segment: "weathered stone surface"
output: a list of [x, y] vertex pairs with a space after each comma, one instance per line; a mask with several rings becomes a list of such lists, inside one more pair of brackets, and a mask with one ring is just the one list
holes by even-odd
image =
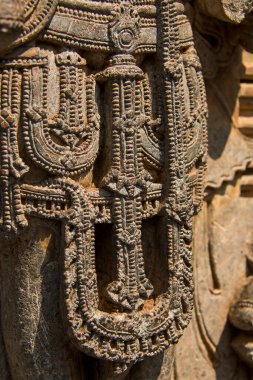
[[[12, 1], [0, 4], [0, 36], [2, 40], [0, 70], [0, 124], [1, 300], [0, 373], [5, 380], [96, 379], [169, 379], [173, 363], [174, 347], [190, 320], [194, 303], [192, 269], [192, 219], [199, 211], [202, 204], [207, 155], [206, 148], [207, 135], [206, 130], [207, 108], [203, 74], [213, 82], [207, 84], [210, 118], [208, 124], [218, 126], [212, 117], [222, 124], [222, 136], [217, 154], [211, 139], [210, 156], [221, 153], [230, 134], [231, 120], [225, 124], [219, 107], [230, 115], [237, 98], [236, 88], [225, 107], [218, 91], [230, 93], [227, 81], [237, 68], [238, 44], [243, 41], [250, 27], [248, 16], [252, 9], [251, 1], [218, 1], [210, 8], [210, 2], [162, 0], [126, 1], [38, 0]], [[194, 225], [195, 241], [195, 264], [200, 260], [201, 271], [196, 268], [196, 304], [193, 322], [212, 330], [211, 344], [207, 333], [207, 350], [211, 360], [236, 290], [231, 285], [244, 279], [245, 265], [242, 255], [228, 263], [236, 269], [222, 281], [217, 273], [217, 259], [226, 266], [229, 260], [222, 250], [228, 251], [238, 221], [230, 216], [247, 209], [239, 190], [243, 188], [243, 176], [237, 178], [238, 165], [243, 171], [253, 158], [246, 138], [243, 152], [230, 156], [231, 148], [224, 154], [226, 163], [209, 170], [209, 184], [217, 193], [209, 192], [208, 203]], [[177, 354], [173, 376], [194, 379], [195, 360], [187, 365], [187, 359], [179, 363]], [[197, 295], [211, 290], [220, 320], [216, 325], [208, 310], [209, 298], [202, 304]], [[233, 245], [234, 252], [243, 247], [244, 231], [252, 227], [248, 211], [239, 239]], [[245, 26], [229, 27], [223, 20], [238, 24], [245, 19]], [[221, 224], [229, 222], [231, 227], [224, 236]], [[228, 187], [224, 181], [226, 176], [235, 181]], [[229, 146], [237, 146], [237, 140], [232, 135]], [[224, 298], [218, 298], [224, 284]], [[226, 346], [229, 351], [230, 339], [225, 338]], [[226, 377], [233, 370], [228, 366]], [[207, 266], [201, 267], [208, 256]], [[221, 192], [226, 192], [225, 202]], [[213, 32], [219, 27], [218, 36]], [[211, 285], [205, 280], [210, 277]]]
[[[194, 236], [194, 273], [195, 295], [193, 319], [183, 338], [176, 347], [175, 370], [175, 379], [252, 379], [252, 335], [250, 330], [252, 293], [251, 288], [252, 264], [252, 162], [253, 158], [252, 133], [252, 71], [253, 55], [230, 45], [229, 40], [222, 39], [218, 56], [213, 53], [215, 69], [206, 72], [206, 84], [209, 113], [208, 127], [209, 133], [209, 149], [206, 200], [202, 213], [195, 219]], [[189, 352], [194, 353], [190, 357]]]
[[197, 0], [198, 6], [200, 7], [201, 11], [213, 17], [215, 17], [221, 20], [237, 23], [240, 23], [253, 9], [253, 5], [252, 1], [244, 0]]

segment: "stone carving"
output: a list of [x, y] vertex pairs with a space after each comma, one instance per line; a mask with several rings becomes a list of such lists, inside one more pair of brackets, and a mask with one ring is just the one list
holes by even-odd
[[[193, 36], [182, 4], [170, 0], [161, 2], [158, 16], [153, 2], [96, 3], [80, 3], [73, 7], [71, 1], [60, 2], [49, 25], [39, 37], [36, 46], [28, 46], [4, 56], [1, 62], [1, 193], [2, 232], [10, 239], [25, 228], [30, 228], [30, 218], [58, 220], [62, 227], [62, 314], [71, 340], [79, 350], [98, 358], [115, 362], [117, 371], [134, 362], [156, 355], [178, 341], [189, 321], [192, 307], [191, 230], [191, 218], [199, 210], [202, 199], [204, 174], [206, 163], [206, 109], [204, 85], [199, 60], [193, 45]], [[110, 254], [115, 254], [115, 268], [104, 288], [99, 287], [96, 260], [97, 254], [95, 229], [98, 224], [111, 226], [112, 245]], [[157, 250], [168, 262], [162, 287], [153, 282], [147, 275], [145, 267], [148, 255]], [[152, 242], [152, 252], [145, 244], [145, 221], [156, 219], [160, 242]], [[111, 52], [100, 68], [90, 61], [90, 52]], [[136, 54], [156, 54], [154, 64], [137, 62]], [[21, 26], [24, 30], [12, 46], [25, 42], [21, 37], [31, 19], [25, 17]], [[94, 178], [87, 187], [79, 179], [87, 177], [90, 172]], [[44, 5], [43, 1], [34, 7], [34, 12]], [[83, 22], [88, 28], [78, 29]], [[71, 29], [72, 20], [77, 24]], [[35, 16], [35, 24], [41, 16]], [[99, 168], [95, 168], [100, 158]], [[59, 45], [55, 47], [47, 42]]]
[[[203, 64], [206, 84], [209, 113], [208, 127], [209, 133], [209, 149], [206, 196], [202, 213], [195, 219], [195, 238], [193, 244], [193, 261], [195, 290], [193, 318], [190, 326], [176, 348], [174, 375], [174, 379], [233, 379], [246, 380], [252, 377], [250, 360], [252, 341], [252, 337], [249, 326], [251, 316], [250, 311], [252, 264], [252, 157], [252, 70], [252, 55], [233, 42], [240, 40], [244, 47], [250, 48], [245, 42], [241, 27], [225, 24], [206, 24], [206, 20], [200, 19], [197, 22], [198, 43], [201, 52], [200, 56], [203, 63], [212, 58], [211, 64]], [[206, 41], [212, 48], [208, 55], [203, 53]], [[242, 28], [250, 34], [252, 27], [245, 22]], [[208, 33], [203, 40], [204, 29]], [[189, 358], [188, 351], [192, 351], [193, 355]]]
[[[115, 1], [49, 0], [11, 1], [0, 5], [0, 34], [3, 38], [0, 67], [0, 140], [0, 202], [2, 241], [1, 282], [2, 327], [11, 379], [45, 379], [52, 378], [81, 379], [84, 375], [76, 351], [112, 363], [113, 373], [101, 377], [127, 376], [134, 363], [159, 355], [177, 342], [190, 321], [193, 304], [192, 253], [192, 217], [199, 212], [202, 203], [206, 160], [206, 128], [207, 110], [202, 68], [195, 46], [191, 23], [196, 13], [196, 25], [201, 24], [201, 12], [240, 22], [252, 7], [249, 1], [244, 1], [244, 13], [231, 7], [231, 2], [218, 1], [213, 14], [208, 0], [200, 4], [187, 1], [161, 0], [158, 4], [152, 0]], [[196, 47], [205, 43], [200, 26], [196, 28]], [[171, 368], [172, 348], [169, 348], [167, 362]], [[138, 369], [134, 370], [129, 378], [138, 377]], [[1, 364], [3, 371], [8, 371], [8, 366]], [[55, 333], [59, 338], [52, 342]]]
[[213, 0], [204, 0], [206, 1], [197, 0], [198, 6], [200, 7], [201, 11], [213, 17], [217, 17], [218, 19], [235, 23], [239, 23], [244, 20], [247, 15], [252, 11], [253, 7], [252, 1], [242, 0], [220, 0], [222, 1], [217, 0], [211, 1]]
[[233, 340], [232, 344], [234, 349], [238, 354], [241, 359], [246, 362], [249, 367], [252, 368], [252, 314], [252, 275], [248, 280], [247, 284], [243, 288], [239, 299], [236, 303], [232, 305], [230, 312], [230, 320], [233, 325], [241, 331]]
[[[247, 271], [242, 278], [240, 288], [235, 290], [235, 299], [230, 309], [229, 315], [229, 319], [232, 325], [236, 327], [237, 331], [232, 341], [232, 346], [235, 351], [243, 362], [245, 362], [248, 368], [252, 368], [252, 245], [251, 241], [252, 239], [251, 230], [247, 230], [248, 235], [246, 241], [245, 254], [244, 261], [246, 261], [246, 267]], [[252, 76], [251, 69], [253, 61], [252, 54], [246, 53], [244, 50], [243, 57], [243, 61], [245, 69], [239, 95], [238, 126], [239, 129], [250, 142], [252, 138], [252, 129], [251, 104], [249, 103], [252, 98], [252, 87], [251, 80]], [[252, 195], [252, 158], [243, 173], [241, 180], [241, 195], [251, 201]]]
[[0, 49], [1, 53], [7, 52], [16, 47], [27, 42], [38, 35], [46, 26], [55, 12], [57, 4], [57, 0], [2, 0], [0, 7], [0, 30], [2, 41]]

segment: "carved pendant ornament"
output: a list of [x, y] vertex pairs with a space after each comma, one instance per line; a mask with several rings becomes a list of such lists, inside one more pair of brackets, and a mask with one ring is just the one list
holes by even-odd
[[[48, 25], [38, 36], [35, 44], [27, 45], [4, 57], [0, 63], [1, 73], [0, 157], [1, 221], [3, 234], [9, 238], [29, 227], [31, 217], [58, 221], [62, 227], [62, 290], [61, 299], [62, 313], [70, 339], [78, 349], [92, 356], [114, 362], [119, 366], [135, 362], [157, 354], [178, 341], [190, 319], [193, 300], [193, 286], [191, 261], [192, 217], [199, 211], [203, 194], [203, 179], [206, 166], [206, 122], [207, 114], [204, 85], [199, 61], [194, 47], [191, 27], [184, 13], [183, 3], [170, 0], [162, 0], [155, 4], [152, 0], [117, 2], [75, 2], [68, 0], [60, 0], [55, 11], [54, 1], [32, 1], [39, 14], [33, 20], [26, 19], [21, 22], [22, 36], [29, 35], [25, 28], [27, 24], [40, 24], [40, 11], [48, 3], [53, 11]], [[96, 262], [99, 252], [97, 230], [102, 228], [109, 230], [111, 247], [104, 258], [113, 262], [113, 269], [102, 287]], [[155, 248], [166, 264], [163, 286], [158, 286], [148, 274], [146, 268]], [[145, 233], [150, 220], [156, 227], [154, 250], [145, 243]], [[102, 64], [95, 64], [91, 57], [97, 54], [104, 58]], [[92, 177], [89, 186], [84, 185], [87, 177]]]

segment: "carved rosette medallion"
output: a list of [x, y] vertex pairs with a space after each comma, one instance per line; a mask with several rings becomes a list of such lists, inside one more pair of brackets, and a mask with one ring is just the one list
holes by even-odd
[[[192, 217], [199, 209], [202, 198], [206, 153], [206, 107], [204, 86], [199, 62], [194, 48], [191, 30], [181, 4], [171, 0], [163, 0], [156, 6], [151, 2], [124, 2], [112, 6], [98, 3], [92, 12], [93, 2], [87, 3], [80, 11], [74, 10], [68, 2], [60, 3], [50, 24], [40, 39], [43, 43], [6, 58], [1, 63], [1, 101], [0, 132], [1, 146], [0, 165], [2, 229], [8, 234], [22, 230], [31, 216], [55, 220], [62, 224], [63, 269], [62, 278], [62, 309], [71, 339], [78, 348], [87, 354], [114, 362], [118, 365], [128, 364], [157, 354], [178, 341], [190, 319], [193, 293], [191, 259]], [[109, 254], [115, 254], [115, 269], [101, 291], [97, 266], [98, 244], [96, 234], [99, 225], [110, 228], [112, 244]], [[165, 264], [162, 286], [147, 271], [147, 265], [155, 249]], [[111, 53], [106, 64], [101, 68], [91, 67], [89, 51]], [[154, 248], [150, 249], [145, 242], [146, 227], [151, 222], [155, 225]], [[71, 28], [77, 22], [89, 24], [91, 20], [96, 27], [77, 29], [73, 38]], [[39, 167], [42, 179], [35, 184], [29, 177]], [[91, 171], [94, 176], [92, 184], [85, 188], [81, 179], [88, 176]], [[153, 57], [153, 70], [137, 53]], [[74, 20], [63, 32], [61, 18]], [[54, 41], [55, 47], [48, 49], [46, 43]], [[99, 162], [100, 176], [95, 169]]]
[[138, 13], [131, 4], [126, 2], [123, 2], [118, 5], [116, 5], [112, 12], [113, 19], [111, 21], [109, 27], [109, 36], [113, 44], [114, 50], [121, 52], [133, 52], [138, 44], [138, 40], [140, 29], [140, 18]]

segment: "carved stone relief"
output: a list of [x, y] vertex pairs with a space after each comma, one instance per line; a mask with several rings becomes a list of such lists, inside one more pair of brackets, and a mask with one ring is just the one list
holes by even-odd
[[[252, 342], [251, 328], [252, 318], [252, 287], [251, 283], [252, 275], [252, 177], [253, 148], [252, 133], [252, 73], [253, 55], [232, 44], [227, 40], [219, 51], [224, 54], [215, 70], [208, 70], [205, 75], [209, 110], [209, 150], [206, 199], [202, 212], [195, 220], [194, 258], [193, 262], [195, 291], [194, 310], [192, 322], [186, 333], [176, 348], [176, 356], [174, 370], [174, 379], [230, 379], [247, 380], [252, 378], [251, 366]], [[190, 358], [188, 354], [189, 350], [194, 353]], [[217, 32], [211, 35], [218, 36]]]
[[[225, 21], [240, 23], [252, 9], [251, 1], [242, 1], [232, 8], [230, 1], [217, 1], [213, 11], [208, 0], [200, 5], [198, 1], [150, 0], [116, 1], [50, 0], [4, 1], [0, 6], [0, 35], [3, 39], [0, 66], [0, 131], [1, 293], [1, 328], [3, 333], [0, 348], [4, 353], [0, 369], [7, 380], [40, 379], [168, 379], [173, 360], [173, 349], [190, 321], [194, 302], [192, 268], [192, 219], [200, 210], [203, 196], [207, 154], [207, 105], [201, 65], [215, 75], [216, 67], [205, 63], [205, 43], [211, 22], [203, 26], [203, 20], [219, 16], [215, 22], [224, 31]], [[224, 57], [216, 51], [212, 53], [224, 66], [246, 32], [249, 23], [248, 18], [237, 32]], [[225, 174], [235, 168], [228, 158]], [[204, 221], [194, 231], [198, 237], [205, 225]], [[215, 254], [210, 260], [215, 263]]]
[[[30, 39], [30, 44], [4, 55], [1, 65], [1, 216], [6, 256], [2, 263], [3, 303], [6, 312], [2, 320], [5, 341], [12, 377], [47, 378], [49, 369], [42, 371], [43, 344], [47, 345], [48, 357], [54, 355], [59, 363], [48, 367], [57, 378], [75, 378], [69, 367], [59, 365], [67, 354], [65, 347], [60, 362], [57, 358], [61, 351], [47, 340], [54, 336], [52, 315], [48, 311], [51, 303], [59, 304], [63, 326], [71, 343], [81, 352], [113, 363], [115, 373], [124, 371], [135, 362], [156, 355], [177, 342], [189, 321], [192, 307], [191, 217], [199, 210], [202, 198], [206, 153], [206, 103], [200, 63], [194, 48], [192, 32], [181, 2], [164, 1], [157, 7], [151, 2], [92, 3], [65, 1], [57, 3], [33, 2], [28, 16], [22, 14], [20, 35], [7, 50]], [[53, 13], [47, 28], [43, 32], [39, 19], [49, 4]], [[154, 264], [155, 255], [161, 256], [157, 263], [164, 267], [160, 276]], [[10, 293], [17, 304], [15, 316], [8, 297]], [[43, 317], [50, 330], [50, 338], [43, 331]], [[9, 266], [13, 268], [15, 280], [9, 282]], [[40, 325], [39, 332], [27, 328], [28, 324]], [[13, 342], [12, 329], [21, 341], [20, 345]], [[53, 281], [59, 284], [57, 290], [49, 285]], [[3, 20], [8, 28], [17, 26]], [[39, 35], [35, 42], [29, 32]], [[26, 295], [30, 305], [23, 305]], [[26, 4], [20, 4], [22, 13]], [[33, 315], [41, 312], [40, 318]]]

